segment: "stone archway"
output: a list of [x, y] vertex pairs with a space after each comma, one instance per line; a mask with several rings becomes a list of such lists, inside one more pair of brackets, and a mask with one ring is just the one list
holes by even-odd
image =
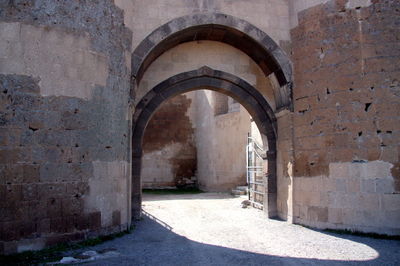
[[145, 129], [151, 117], [157, 108], [166, 100], [173, 96], [197, 89], [205, 88], [223, 93], [235, 99], [246, 108], [256, 123], [260, 131], [264, 143], [268, 143], [268, 152], [265, 159], [268, 160], [268, 168], [264, 180], [266, 197], [264, 195], [264, 210], [270, 218], [277, 215], [277, 203], [276, 148], [276, 140], [277, 132], [276, 119], [273, 111], [263, 96], [252, 86], [245, 81], [233, 75], [206, 67], [200, 69], [179, 74], [168, 79], [162, 82], [156, 86], [143, 97], [136, 107], [135, 113], [133, 114], [132, 143], [132, 214], [133, 218], [139, 218], [141, 213], [141, 175], [142, 142]]
[[276, 105], [276, 109], [292, 109], [292, 68], [291, 63], [288, 57], [283, 51], [267, 34], [248, 22], [232, 16], [220, 13], [200, 13], [176, 18], [163, 25], [156, 29], [141, 42], [132, 54], [132, 87], [131, 95], [135, 94], [135, 85], [139, 84], [146, 70], [156, 58], [166, 51], [179, 44], [192, 41], [201, 40], [208, 40], [222, 42], [230, 45], [240, 50], [245, 53], [257, 63], [266, 76], [274, 74], [278, 83], [277, 87], [274, 90]]

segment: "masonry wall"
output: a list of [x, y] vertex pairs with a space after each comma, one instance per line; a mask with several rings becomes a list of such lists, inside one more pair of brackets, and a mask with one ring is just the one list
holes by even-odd
[[250, 115], [242, 106], [237, 110], [216, 115], [214, 110], [215, 92], [208, 90], [196, 91], [196, 120], [197, 124], [196, 131], [196, 141], [198, 153], [198, 180], [200, 188], [206, 191], [228, 191], [237, 186], [246, 184], [246, 157], [245, 150], [247, 142], [247, 134], [250, 130]]
[[83, 2], [69, 1], [2, 1], [0, 5], [0, 241], [0, 254], [41, 248], [61, 242], [83, 239], [89, 236], [126, 229], [130, 222], [130, 199], [129, 108], [128, 104], [129, 94], [131, 33], [123, 24], [122, 12], [110, 1]]
[[155, 188], [176, 187], [180, 188], [191, 187], [197, 187], [197, 180], [195, 175], [197, 168], [197, 153], [195, 139], [195, 127], [193, 102], [194, 92], [179, 95], [167, 100], [161, 106], [155, 113], [147, 125], [143, 141], [143, 152], [141, 173], [143, 188]]
[[198, 69], [205, 66], [218, 70], [233, 74], [241, 78], [259, 90], [262, 95], [266, 98], [272, 109], [275, 109], [275, 100], [272, 85], [268, 77], [266, 77], [260, 68], [251, 58], [241, 51], [229, 45], [220, 42], [212, 41], [196, 41], [181, 44], [167, 51], [158, 57], [149, 67], [145, 73], [136, 91], [136, 102], [139, 102], [142, 97], [157, 85], [163, 81], [175, 75], [185, 72]]
[[299, 15], [299, 25], [292, 30], [293, 59], [295, 72], [294, 103], [294, 146], [295, 150], [294, 187], [294, 210], [295, 222], [319, 227], [342, 228], [391, 234], [400, 234], [400, 197], [399, 154], [400, 133], [399, 122], [400, 104], [399, 91], [400, 27], [400, 1], [379, 1], [364, 1], [364, 5], [354, 5], [353, 1], [331, 1], [303, 11]]
[[279, 0], [252, 0], [251, 4], [246, 0], [238, 0], [234, 1], [224, 0], [221, 1], [217, 0], [213, 1], [207, 0], [174, 0], [174, 2], [161, 0], [150, 0], [146, 1], [138, 0], [116, 0], [116, 5], [124, 10], [124, 21], [128, 28], [132, 30], [134, 37], [132, 44], [132, 49], [135, 49], [138, 45], [147, 35], [160, 26], [175, 18], [196, 13], [207, 13], [219, 12], [234, 16], [245, 20], [259, 28], [268, 34], [278, 43], [282, 40], [286, 41], [290, 39], [289, 28], [289, 15], [288, 2]]
[[[277, 146], [278, 216], [295, 222], [317, 227], [342, 228], [400, 235], [400, 167], [399, 38], [399, 0], [308, 0], [272, 1], [254, 0], [251, 5], [246, 1], [192, 1], [178, 0], [171, 2], [158, 0], [144, 1], [117, 0], [113, 1], [1, 1], [0, 9], [0, 254], [22, 251], [124, 229], [130, 224], [131, 185], [130, 174], [130, 120], [136, 103], [158, 83], [174, 75], [206, 66], [239, 76], [260, 91], [275, 111], [275, 97], [270, 80], [251, 59], [242, 52], [223, 43], [204, 41], [185, 43], [165, 52], [149, 66], [136, 92], [136, 99], [130, 99], [130, 68], [131, 52], [150, 32], [173, 18], [200, 12], [222, 12], [249, 21], [272, 37], [292, 58], [294, 70], [294, 113], [280, 110], [276, 115], [278, 127]], [[215, 159], [225, 165], [223, 153], [241, 154], [235, 136], [247, 135], [242, 127], [237, 127], [237, 135], [225, 131], [235, 121], [240, 124], [245, 115], [241, 112], [218, 117], [212, 111], [213, 133], [217, 142], [228, 148]], [[226, 174], [204, 173], [204, 177], [224, 183]], [[199, 98], [200, 105], [210, 104], [208, 92]], [[211, 138], [206, 141], [198, 140], [202, 148]], [[203, 158], [207, 168], [211, 158]], [[200, 124], [204, 132], [211, 127]], [[198, 121], [208, 116], [205, 112]]]

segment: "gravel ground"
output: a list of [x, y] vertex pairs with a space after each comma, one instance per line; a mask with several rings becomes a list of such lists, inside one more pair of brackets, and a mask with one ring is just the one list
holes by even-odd
[[252, 208], [241, 208], [242, 198], [234, 198], [226, 194], [214, 193], [203, 193], [191, 195], [145, 195], [143, 204], [144, 214], [144, 219], [138, 223], [133, 233], [91, 248], [91, 250], [100, 250], [109, 248], [116, 249], [117, 255], [113, 257], [96, 260], [85, 264], [92, 265], [321, 265], [400, 265], [400, 241], [375, 239], [348, 235], [341, 235], [313, 230], [281, 221], [265, 219], [263, 212]]

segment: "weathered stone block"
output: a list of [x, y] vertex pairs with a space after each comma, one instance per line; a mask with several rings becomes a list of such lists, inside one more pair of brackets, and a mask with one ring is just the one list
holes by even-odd
[[361, 177], [364, 178], [369, 179], [380, 178], [391, 177], [391, 174], [390, 170], [392, 166], [390, 163], [381, 161], [372, 161], [374, 162], [370, 162], [363, 164], [361, 164]]
[[38, 199], [38, 185], [34, 184], [25, 184], [23, 185], [22, 186], [22, 200], [28, 201], [30, 200], [34, 200]]
[[23, 172], [23, 182], [26, 183], [35, 183], [39, 181], [40, 177], [40, 165], [36, 164], [25, 164], [22, 166]]
[[355, 203], [354, 206], [355, 207], [359, 206], [360, 210], [367, 210], [371, 212], [371, 213], [375, 212], [379, 212], [380, 208], [381, 210], [380, 196], [376, 194], [366, 193], [361, 193], [356, 195], [358, 195], [358, 203]]
[[68, 216], [77, 215], [83, 212], [83, 199], [78, 196], [74, 196], [76, 197], [67, 197], [62, 199], [62, 211], [64, 215]]
[[369, 179], [364, 180], [361, 180], [361, 191], [365, 193], [375, 193], [376, 191], [376, 183], [375, 179]]
[[341, 192], [348, 192], [347, 190], [346, 181], [345, 179], [336, 179], [336, 191]]
[[62, 200], [57, 198], [50, 198], [46, 200], [47, 204], [47, 217], [52, 218], [57, 217], [61, 217], [62, 213]]
[[112, 217], [112, 224], [113, 226], [117, 226], [121, 224], [121, 212], [118, 210], [114, 211], [113, 210]]
[[94, 213], [90, 213], [88, 219], [89, 219], [89, 223], [90, 229], [94, 230], [97, 229], [101, 228], [101, 212], [92, 212]]
[[380, 194], [386, 194], [390, 193], [390, 194], [394, 192], [394, 183], [392, 178], [382, 178], [376, 180], [376, 192]]
[[382, 209], [389, 211], [399, 211], [400, 209], [400, 194], [383, 194], [385, 195], [381, 195]]
[[360, 179], [347, 179], [346, 182], [346, 191], [349, 193], [356, 193], [360, 192], [361, 184]]
[[311, 221], [323, 222], [327, 222], [328, 220], [328, 208], [326, 207], [310, 207], [308, 208], [307, 219], [309, 219]]
[[342, 208], [328, 208], [328, 221], [331, 223], [339, 223], [339, 224], [343, 223], [342, 210]]

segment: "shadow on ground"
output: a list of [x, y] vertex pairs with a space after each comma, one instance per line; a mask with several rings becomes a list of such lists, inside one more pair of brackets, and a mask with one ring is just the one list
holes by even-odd
[[400, 241], [371, 239], [372, 238], [353, 236], [346, 236], [328, 233], [336, 237], [343, 238], [360, 243], [364, 243], [377, 251], [380, 255], [376, 259], [367, 261], [351, 261], [327, 260], [274, 256], [270, 255], [260, 254], [214, 245], [205, 244], [190, 240], [171, 231], [172, 227], [148, 213], [144, 213], [144, 219], [138, 223], [134, 233], [102, 244], [90, 249], [93, 250], [100, 250], [106, 248], [114, 248], [121, 254], [117, 257], [95, 261], [87, 263], [87, 265], [400, 265]]
[[224, 199], [233, 198], [238, 197], [224, 192], [204, 193], [200, 192], [196, 193], [179, 193], [179, 191], [175, 193], [162, 193], [162, 191], [158, 193], [152, 193], [147, 191], [143, 193], [143, 197], [144, 201], [158, 201], [163, 200], [161, 201], [172, 200], [194, 200], [192, 199], [199, 200], [221, 199]]

